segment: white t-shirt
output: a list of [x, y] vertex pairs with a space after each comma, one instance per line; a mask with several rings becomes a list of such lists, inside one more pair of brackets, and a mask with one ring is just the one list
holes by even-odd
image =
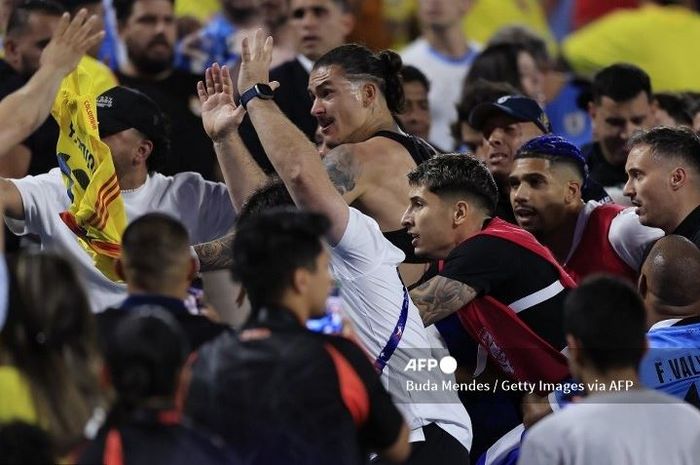
[[[111, 281], [95, 268], [89, 255], [79, 244], [76, 237], [59, 217], [59, 213], [69, 209], [70, 203], [59, 169], [55, 168], [47, 173], [35, 176], [29, 176], [11, 181], [18, 187], [23, 203], [25, 221], [6, 218], [7, 226], [17, 235], [34, 234], [41, 238], [42, 248], [57, 251], [71, 259], [84, 280], [93, 311], [99, 312], [122, 301], [127, 295], [125, 285]], [[169, 214], [181, 221], [189, 233], [192, 245], [221, 237], [233, 227], [236, 216], [225, 185], [204, 180], [199, 174], [187, 172], [170, 177], [157, 173], [150, 175], [144, 185], [133, 191], [121, 193], [128, 222], [147, 213], [158, 212]]]
[[676, 398], [651, 390], [643, 390], [602, 394], [590, 396], [580, 403], [571, 405], [537, 423], [526, 433], [520, 455], [518, 465], [659, 465], [694, 465], [700, 462], [700, 411]]
[[457, 120], [456, 105], [460, 102], [464, 80], [473, 61], [481, 50], [481, 45], [471, 42], [469, 44], [469, 50], [463, 57], [457, 58], [448, 57], [433, 49], [424, 38], [418, 38], [407, 46], [401, 53], [403, 63], [414, 66], [423, 72], [430, 83], [429, 102], [432, 122], [429, 140], [444, 150], [451, 150], [455, 144], [450, 129], [450, 125]]
[[[648, 247], [655, 241], [664, 236], [663, 230], [642, 225], [639, 220], [634, 207], [630, 207], [621, 211], [612, 219], [609, 230], [608, 237], [609, 242], [616, 254], [629, 266], [636, 271], [640, 270]], [[594, 200], [589, 200], [579, 214], [570, 251], [565, 261], [568, 262], [580, 243], [582, 236], [591, 214], [597, 208], [604, 204]]]
[[[385, 239], [375, 220], [353, 208], [349, 208], [349, 221], [343, 236], [339, 243], [331, 249], [331, 266], [332, 272], [341, 289], [345, 311], [373, 361], [386, 345], [396, 326], [401, 313], [404, 295], [404, 288], [396, 268], [405, 258], [404, 253]], [[444, 374], [438, 369], [419, 371], [405, 370], [410, 359], [440, 357], [448, 353], [434, 331], [434, 326], [425, 329], [417, 308], [408, 298], [408, 317], [399, 343], [382, 374], [382, 379], [398, 408], [402, 411], [411, 431], [410, 441], [424, 440], [421, 427], [434, 422], [462, 443], [467, 449], [471, 448], [472, 435], [470, 419], [456, 393], [442, 391], [443, 381], [454, 382], [454, 376]], [[415, 392], [405, 389], [407, 380], [417, 383], [436, 383], [440, 390], [436, 392]]]

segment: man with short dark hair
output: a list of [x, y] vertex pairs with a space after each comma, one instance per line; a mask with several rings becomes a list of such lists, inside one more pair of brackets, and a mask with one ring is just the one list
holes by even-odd
[[589, 104], [589, 113], [593, 121], [593, 130], [594, 142], [581, 148], [588, 164], [591, 178], [603, 186], [616, 203], [628, 204], [621, 191], [626, 179], [624, 168], [628, 153], [627, 142], [636, 131], [650, 128], [653, 123], [651, 104], [652, 92], [649, 76], [641, 69], [631, 64], [614, 64], [603, 69], [595, 75], [592, 87], [593, 100]]
[[391, 462], [402, 462], [409, 456], [408, 429], [362, 349], [340, 336], [313, 333], [305, 328], [307, 320], [324, 314], [325, 302], [331, 288], [330, 262], [332, 257], [323, 238], [331, 225], [326, 217], [293, 209], [279, 208], [248, 216], [238, 226], [233, 246], [233, 275], [246, 289], [252, 305], [252, 314], [240, 335], [224, 335], [201, 349], [193, 366], [186, 410], [193, 418], [223, 436], [243, 463], [253, 462], [262, 464], [293, 463], [313, 465], [322, 463], [365, 464], [368, 451], [375, 451]]
[[[484, 164], [469, 155], [446, 154], [437, 156], [425, 162], [409, 174], [410, 204], [401, 221], [412, 237], [416, 255], [432, 258], [437, 262], [410, 293], [426, 325], [436, 324], [451, 354], [469, 377], [477, 380], [507, 377], [520, 381], [562, 381], [568, 373], [564, 356], [560, 352], [565, 345], [562, 329], [562, 310], [566, 289], [575, 285], [548, 250], [526, 231], [493, 216], [498, 195], [495, 181]], [[465, 403], [475, 426], [474, 452], [476, 457], [501, 436], [519, 423], [519, 393], [467, 393], [470, 400]], [[499, 405], [498, 410], [494, 417], [494, 405]]]
[[625, 168], [629, 178], [624, 187], [624, 195], [629, 197], [642, 224], [662, 229], [667, 234], [674, 234], [684, 236], [700, 247], [700, 137], [690, 129], [659, 127], [639, 134], [632, 138], [629, 143], [630, 151]]
[[189, 236], [184, 226], [175, 218], [163, 213], [149, 213], [136, 219], [125, 229], [122, 239], [122, 253], [116, 264], [116, 271], [127, 284], [128, 297], [116, 307], [109, 308], [97, 315], [97, 323], [103, 347], [109, 348], [117, 323], [131, 313], [142, 311], [148, 308], [161, 308], [171, 313], [181, 326], [188, 338], [191, 350], [195, 351], [205, 342], [214, 338], [226, 330], [226, 326], [214, 323], [204, 316], [193, 314], [185, 303], [189, 296], [188, 290], [197, 270], [197, 263], [191, 252]]
[[[167, 213], [179, 219], [185, 226], [194, 244], [205, 242], [222, 236], [232, 228], [235, 220], [235, 211], [232, 207], [224, 184], [206, 181], [197, 173], [181, 173], [169, 178], [156, 171], [152, 161], [160, 157], [167, 157], [170, 143], [164, 115], [156, 103], [141, 92], [126, 87], [118, 86], [100, 95], [97, 101], [97, 114], [101, 139], [110, 149], [127, 221], [132, 220], [146, 213], [157, 211]], [[105, 277], [95, 266], [89, 254], [78, 243], [77, 238], [58, 215], [69, 208], [71, 202], [59, 168], [54, 168], [49, 173], [10, 180], [0, 178], [0, 188], [5, 196], [6, 222], [12, 231], [21, 235], [32, 233], [40, 237], [43, 247], [60, 251], [72, 257], [83, 274], [93, 310], [97, 312], [122, 300], [126, 293], [126, 287]]]
[[542, 420], [531, 428], [525, 436], [518, 463], [523, 465], [618, 464], [656, 463], [679, 464], [694, 463], [700, 455], [700, 413], [688, 404], [680, 403], [676, 398], [642, 387], [638, 375], [638, 366], [646, 349], [644, 305], [636, 292], [629, 284], [604, 276], [587, 280], [567, 298], [565, 310], [565, 326], [571, 372], [589, 394], [586, 398]]
[[560, 263], [577, 282], [592, 273], [605, 272], [626, 278], [632, 283], [636, 282], [646, 250], [657, 239], [663, 236], [663, 231], [642, 226], [633, 208], [625, 208], [619, 205], [602, 203], [592, 200], [584, 203], [582, 195], [589, 178], [585, 160], [577, 147], [559, 136], [544, 135], [536, 138], [523, 145], [517, 153], [509, 178], [511, 203], [517, 221], [520, 226], [534, 235], [541, 243], [549, 248]]
[[139, 90], [154, 100], [168, 117], [172, 126], [173, 152], [161, 170], [166, 176], [188, 171], [199, 172], [206, 180], [216, 179], [216, 159], [211, 144], [202, 127], [199, 104], [196, 94], [196, 84], [202, 76], [174, 69], [174, 51], [176, 36], [174, 9], [174, 0], [114, 0], [114, 4], [120, 37], [125, 46], [126, 58], [116, 73], [121, 84]]

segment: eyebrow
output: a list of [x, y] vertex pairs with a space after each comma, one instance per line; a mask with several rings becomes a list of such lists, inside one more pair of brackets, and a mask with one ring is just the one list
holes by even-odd
[[315, 88], [310, 86], [307, 88], [308, 92], [312, 93], [312, 92], [320, 90], [327, 87], [331, 87], [332, 85], [331, 83], [326, 80], [317, 85]]

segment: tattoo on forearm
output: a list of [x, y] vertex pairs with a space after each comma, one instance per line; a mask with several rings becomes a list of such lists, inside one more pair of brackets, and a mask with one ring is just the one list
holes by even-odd
[[233, 259], [232, 255], [233, 247], [233, 240], [236, 233], [230, 233], [221, 238], [208, 242], [195, 245], [194, 248], [199, 258], [200, 264], [200, 271], [205, 272], [229, 268], [232, 264]]
[[436, 276], [425, 283], [417, 287], [410, 292], [411, 298], [419, 310], [425, 326], [427, 326], [441, 320], [460, 309], [472, 300], [476, 295], [475, 290], [464, 283], [440, 276]]
[[346, 147], [340, 146], [328, 153], [324, 159], [324, 163], [329, 176], [332, 182], [341, 195], [343, 195], [355, 189], [356, 184], [356, 180], [359, 174], [359, 165], [350, 151]]

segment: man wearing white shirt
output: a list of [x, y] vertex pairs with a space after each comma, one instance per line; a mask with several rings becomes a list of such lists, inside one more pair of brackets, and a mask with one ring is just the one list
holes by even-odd
[[[132, 220], [144, 214], [157, 211], [169, 214], [180, 220], [187, 229], [193, 244], [209, 241], [221, 236], [233, 228], [235, 213], [224, 184], [206, 181], [197, 173], [187, 172], [167, 177], [155, 171], [157, 160], [168, 155], [169, 142], [163, 113], [150, 98], [135, 90], [120, 86], [103, 93], [98, 100], [97, 109], [101, 138], [110, 147], [127, 219]], [[17, 235], [32, 234], [39, 236], [43, 248], [57, 250], [74, 260], [85, 281], [93, 311], [100, 311], [121, 302], [127, 295], [125, 284], [108, 280], [95, 266], [90, 256], [79, 244], [77, 238], [61, 220], [59, 213], [68, 210], [71, 203], [59, 167], [45, 174], [10, 180], [1, 178], [0, 185], [5, 196], [6, 223]]]
[[455, 147], [449, 126], [457, 120], [456, 106], [460, 101], [463, 82], [471, 65], [481, 48], [479, 44], [467, 41], [461, 24], [472, 3], [472, 0], [419, 0], [419, 17], [422, 27], [422, 35], [406, 47], [401, 53], [404, 64], [415, 66], [425, 74], [431, 84], [429, 95], [432, 123], [429, 140], [448, 151]]

